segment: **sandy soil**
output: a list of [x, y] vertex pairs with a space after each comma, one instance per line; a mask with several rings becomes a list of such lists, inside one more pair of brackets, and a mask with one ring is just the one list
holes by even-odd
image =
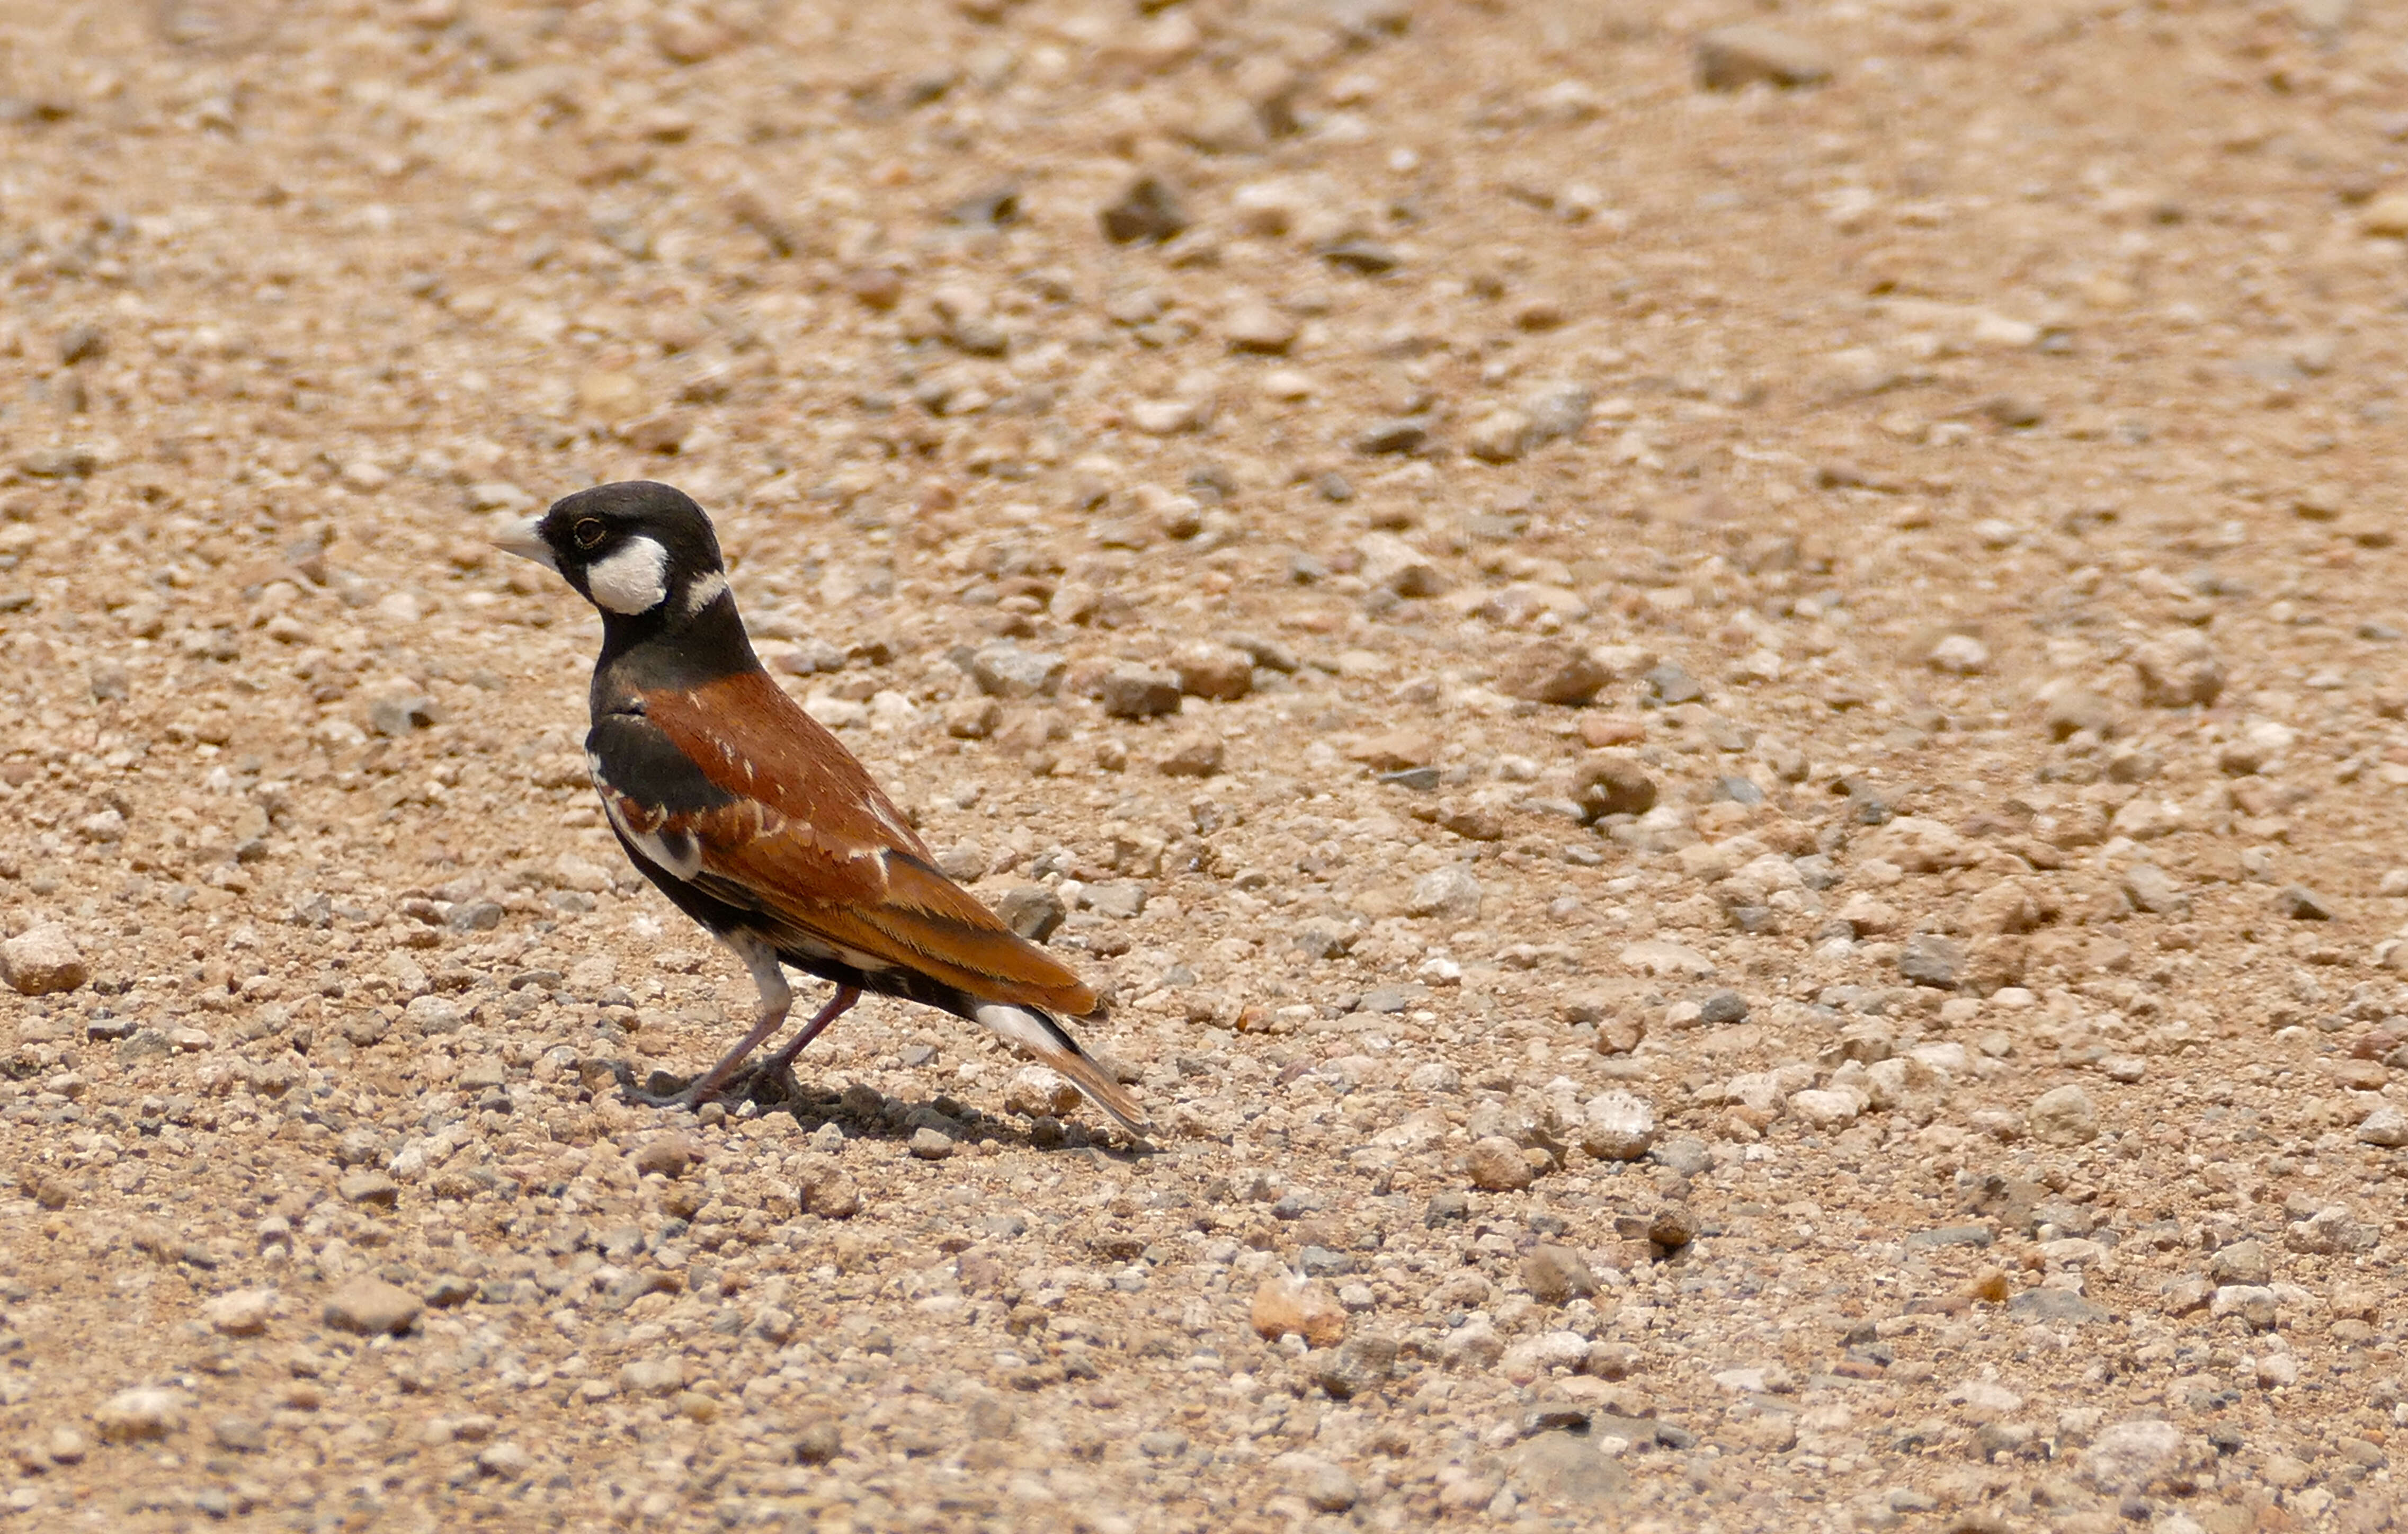
[[[0, 1527], [45, 1528], [1541, 1529], [2379, 1530], [2394, 1516], [2408, 1036], [2400, 518], [2408, 19], [2383, 7], [1888, 3], [1764, 7], [1344, 0], [577, 3], [11, 3], [0, 7]], [[589, 482], [671, 480], [716, 513], [744, 609], [783, 680], [892, 785], [952, 870], [1111, 989], [1105, 1046], [1163, 1130], [1135, 1154], [1054, 1082], [940, 1016], [869, 1004], [805, 1057], [801, 1098], [678, 1115], [626, 1103], [613, 1075], [697, 1070], [741, 1024], [749, 982], [624, 865], [590, 797], [580, 746], [595, 624], [552, 577], [489, 551], [492, 524]]]

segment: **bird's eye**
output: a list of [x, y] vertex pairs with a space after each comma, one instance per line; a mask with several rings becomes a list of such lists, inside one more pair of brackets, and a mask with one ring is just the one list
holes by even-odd
[[580, 550], [592, 550], [604, 540], [608, 530], [599, 520], [588, 518], [578, 522], [572, 530], [572, 538]]

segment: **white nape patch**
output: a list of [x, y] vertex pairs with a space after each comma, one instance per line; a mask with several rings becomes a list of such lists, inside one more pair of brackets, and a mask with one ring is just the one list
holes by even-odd
[[683, 602], [684, 612], [690, 617], [697, 615], [728, 591], [725, 577], [718, 572], [710, 572], [692, 581]]
[[973, 1008], [976, 1019], [1007, 1040], [1043, 1059], [1057, 1057], [1064, 1053], [1061, 1043], [1038, 1015], [1025, 1008], [1000, 1003], [982, 1003]]
[[587, 586], [593, 600], [604, 609], [621, 615], [636, 615], [656, 609], [666, 596], [666, 576], [669, 554], [662, 544], [647, 537], [630, 538], [624, 547], [587, 568]]

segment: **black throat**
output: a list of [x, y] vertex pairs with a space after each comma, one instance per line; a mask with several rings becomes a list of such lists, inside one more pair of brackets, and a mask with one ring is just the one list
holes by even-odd
[[631, 693], [652, 690], [694, 688], [727, 676], [763, 669], [741, 620], [732, 592], [724, 589], [698, 611], [686, 611], [681, 581], [664, 602], [643, 613], [626, 616], [603, 610], [603, 642], [594, 676], [592, 707], [597, 718]]

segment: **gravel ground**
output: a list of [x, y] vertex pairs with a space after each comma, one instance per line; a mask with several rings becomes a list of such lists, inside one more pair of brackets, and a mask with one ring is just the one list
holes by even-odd
[[[2399, 514], [2408, 15], [2376, 7], [1909, 3], [1742, 7], [1389, 0], [558, 3], [16, 0], [0, 7], [0, 1527], [1058, 1529], [2375, 1530], [2391, 1527], [2402, 1370], [2408, 858]], [[625, 1102], [613, 1073], [694, 1072], [742, 1025], [750, 983], [624, 866], [593, 804], [579, 746], [595, 625], [552, 577], [488, 551], [493, 522], [606, 478], [674, 480], [716, 512], [742, 605], [782, 679], [889, 781], [951, 870], [1112, 994], [1102, 1046], [1162, 1130], [1134, 1154], [1055, 1081], [940, 1016], [871, 1001], [803, 1060], [801, 1099], [674, 1114]]]

